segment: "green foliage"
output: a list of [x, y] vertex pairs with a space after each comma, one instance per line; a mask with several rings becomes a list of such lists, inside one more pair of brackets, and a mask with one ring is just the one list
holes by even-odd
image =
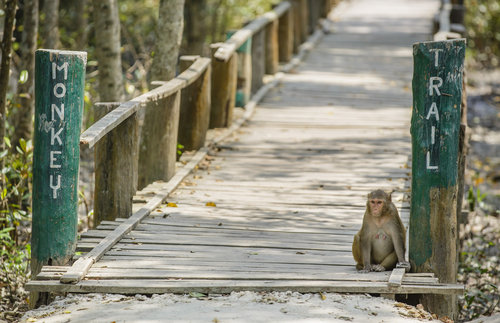
[[491, 228], [482, 230], [484, 234], [474, 235], [464, 243], [463, 251], [460, 255], [461, 260], [460, 262], [458, 280], [466, 285], [466, 290], [464, 296], [460, 298], [460, 315], [464, 321], [468, 321], [477, 318], [481, 315], [490, 315], [498, 308], [500, 301], [500, 295], [498, 289], [498, 279], [500, 272], [500, 261], [497, 255], [499, 246], [497, 241], [493, 240], [495, 235], [498, 235], [498, 228], [496, 234]]
[[473, 187], [470, 187], [467, 196], [467, 200], [469, 205], [469, 209], [470, 211], [474, 211], [476, 207], [476, 204], [481, 203], [486, 197], [486, 193], [481, 193], [480, 189], [478, 188], [477, 187], [475, 191]]
[[5, 183], [2, 187], [0, 198], [1, 207], [0, 224], [0, 256], [1, 266], [0, 283], [1, 287], [7, 291], [6, 293], [2, 291], [2, 294], [7, 296], [12, 300], [19, 298], [22, 293], [21, 287], [27, 279], [29, 271], [29, 262], [31, 249], [29, 243], [29, 234], [27, 234], [26, 225], [31, 219], [31, 189], [32, 167], [33, 147], [31, 141], [20, 140], [18, 145], [13, 147], [9, 139], [3, 138], [7, 149], [0, 153], [0, 156], [5, 166], [2, 171]]
[[6, 148], [0, 155], [5, 166], [1, 171], [5, 182], [0, 195], [0, 202], [2, 206], [2, 217], [0, 220], [0, 229], [9, 228], [15, 228], [11, 234], [13, 238], [17, 238], [17, 230], [23, 221], [29, 221], [31, 217], [30, 213], [31, 197], [32, 164], [33, 154], [33, 146], [31, 140], [27, 141], [20, 139], [19, 144], [13, 147], [9, 139], [4, 137]]
[[465, 3], [467, 9], [465, 18], [465, 22], [468, 34], [467, 36], [469, 49], [476, 60], [486, 66], [498, 66], [500, 62], [500, 2], [497, 0], [467, 0]]

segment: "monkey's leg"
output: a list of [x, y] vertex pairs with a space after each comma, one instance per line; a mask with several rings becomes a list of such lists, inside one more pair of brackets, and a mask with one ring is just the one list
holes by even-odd
[[396, 265], [398, 260], [397, 255], [395, 251], [394, 251], [388, 255], [381, 263], [380, 266], [381, 266], [385, 269], [383, 270], [392, 270]]
[[354, 240], [352, 246], [352, 251], [353, 257], [356, 263], [356, 269], [358, 270], [362, 270], [364, 266], [363, 267], [363, 262], [362, 260], [360, 246], [361, 246], [359, 233], [354, 236]]

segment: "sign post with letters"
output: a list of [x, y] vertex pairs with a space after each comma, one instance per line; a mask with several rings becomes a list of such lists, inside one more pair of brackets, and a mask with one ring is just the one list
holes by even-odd
[[71, 258], [75, 250], [78, 218], [77, 214], [78, 202], [78, 178], [80, 153], [79, 144], [84, 96], [86, 53], [42, 49], [35, 52], [35, 114], [33, 176], [32, 261], [31, 265], [33, 278], [40, 272], [42, 265], [65, 265]]
[[[412, 185], [409, 242], [409, 256], [413, 272], [434, 272], [442, 283], [455, 283], [458, 269], [457, 236], [458, 232], [457, 221], [457, 188], [462, 89], [465, 49], [465, 39], [417, 43], [413, 47], [414, 66], [413, 83], [413, 108], [411, 125], [412, 145]], [[422, 302], [438, 314], [449, 315], [456, 312], [456, 296], [426, 296]]]

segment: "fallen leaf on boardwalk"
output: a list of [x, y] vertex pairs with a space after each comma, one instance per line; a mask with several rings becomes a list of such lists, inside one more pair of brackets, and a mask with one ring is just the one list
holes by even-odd
[[207, 296], [207, 295], [202, 293], [196, 292], [190, 292], [189, 295], [190, 297], [199, 299], [200, 298], [206, 298]]
[[298, 251], [300, 252], [296, 252], [296, 254], [303, 255], [307, 254], [304, 252]]
[[216, 204], [213, 202], [207, 202], [205, 206], [212, 207], [216, 207]]
[[178, 207], [176, 203], [170, 202], [168, 202], [167, 205], [167, 207]]
[[38, 320], [35, 318], [29, 318], [28, 317], [27, 322], [35, 322]]
[[319, 294], [322, 300], [326, 300], [326, 296], [321, 292]]

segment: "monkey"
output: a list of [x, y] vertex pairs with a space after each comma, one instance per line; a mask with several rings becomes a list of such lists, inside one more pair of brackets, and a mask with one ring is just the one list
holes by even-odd
[[397, 209], [391, 200], [391, 195], [379, 189], [368, 194], [365, 212], [361, 229], [354, 237], [352, 248], [352, 253], [356, 264], [356, 268], [359, 272], [366, 273], [372, 271], [380, 272], [381, 271], [391, 270], [396, 267], [404, 268], [408, 272], [410, 268], [410, 263], [405, 260], [405, 252], [406, 230], [399, 216]]

